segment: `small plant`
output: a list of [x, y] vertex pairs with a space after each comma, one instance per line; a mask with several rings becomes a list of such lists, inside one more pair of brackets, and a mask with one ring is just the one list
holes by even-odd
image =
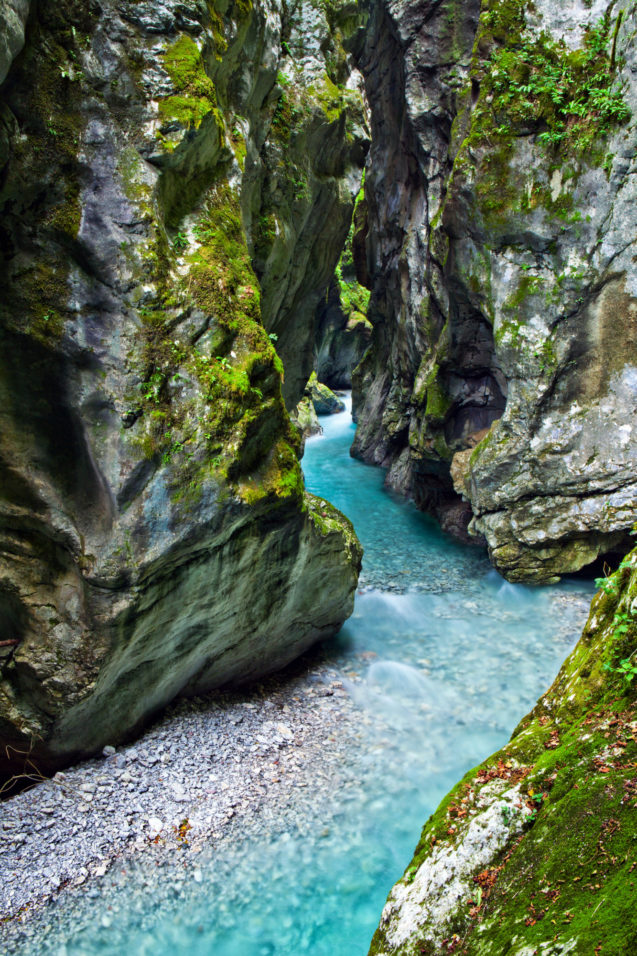
[[[489, 82], [491, 98], [488, 115], [494, 114], [499, 124], [495, 129], [499, 135], [510, 135], [515, 127], [538, 129], [539, 139], [546, 147], [569, 147], [578, 153], [591, 148], [615, 126], [629, 120], [630, 112], [615, 77], [614, 48], [610, 56], [607, 51], [612, 19], [608, 15], [586, 31], [583, 48], [570, 51], [564, 43], [551, 41], [545, 34], [532, 38], [524, 34], [519, 42], [497, 50], [493, 55]], [[482, 17], [486, 26], [498, 15], [496, 10]]]
[[180, 251], [188, 246], [188, 237], [181, 232], [178, 232], [173, 239], [173, 247], [176, 251]]
[[543, 793], [535, 793], [529, 792], [529, 799], [527, 802], [527, 807], [530, 811], [524, 815], [525, 822], [531, 823], [536, 819], [539, 811], [543, 804], [546, 795]]
[[595, 578], [595, 586], [600, 589], [605, 593], [611, 595], [617, 595], [617, 586], [615, 581], [614, 583], [612, 576], [605, 576], [607, 577]]
[[404, 877], [404, 883], [412, 883], [418, 871], [419, 867], [417, 863], [412, 863], [407, 870]]
[[509, 826], [513, 819], [515, 818], [519, 811], [515, 808], [506, 803], [501, 803], [501, 809], [502, 817], [505, 825]]
[[161, 391], [164, 383], [165, 377], [162, 372], [155, 370], [146, 381], [142, 382], [139, 387], [145, 400], [155, 402], [157, 405], [160, 401]]
[[636, 675], [637, 677], [637, 666], [633, 661], [634, 653], [631, 657], [621, 659], [617, 665], [607, 662], [603, 665], [603, 669], [609, 672], [622, 676], [627, 683], [631, 683]]
[[278, 335], [275, 333], [269, 333], [268, 336], [271, 342], [275, 343], [278, 339]]

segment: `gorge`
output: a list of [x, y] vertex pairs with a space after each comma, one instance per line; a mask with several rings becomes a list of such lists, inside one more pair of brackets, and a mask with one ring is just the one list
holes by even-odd
[[[118, 907], [132, 946], [159, 951], [159, 931], [128, 916], [112, 865], [118, 854], [162, 855], [151, 914], [159, 928], [170, 909], [170, 846], [182, 851], [196, 835], [200, 880], [224, 900], [213, 869], [224, 854], [248, 883], [251, 847], [280, 847], [284, 884], [301, 840], [306, 880], [291, 925], [266, 893], [226, 898], [228, 911], [257, 934], [227, 938], [228, 953], [255, 953], [266, 924], [265, 952], [365, 952], [377, 922], [373, 953], [630, 953], [636, 933], [631, 909], [635, 623], [633, 530], [637, 517], [635, 462], [637, 377], [635, 233], [636, 4], [597, 0], [415, 0], [161, 0], [0, 0], [0, 246], [4, 294], [0, 303], [0, 735], [2, 780], [60, 778], [8, 799], [4, 859], [12, 869], [2, 913], [15, 946], [42, 947], [40, 914], [21, 928], [29, 906], [76, 884], [67, 925], [63, 904], [51, 946], [65, 947], [101, 892]], [[215, 858], [216, 826], [160, 820], [161, 789], [142, 791], [125, 755], [157, 744], [151, 725], [177, 697], [185, 700], [180, 735], [223, 733], [223, 719], [250, 709], [250, 753], [277, 746], [304, 787], [319, 768], [323, 720], [325, 758], [352, 801], [342, 813], [330, 805], [328, 785], [316, 783], [316, 817], [329, 817], [324, 849], [306, 806], [297, 818], [293, 790], [280, 805], [269, 783], [255, 789], [277, 820], [236, 826]], [[64, 773], [91, 786], [101, 761], [118, 774], [106, 786], [134, 794], [101, 858], [82, 844], [102, 810], [90, 809], [75, 838], [85, 871], [77, 884], [71, 857], [53, 865], [45, 891], [24, 870], [33, 839], [55, 854], [38, 813], [49, 802], [72, 814]], [[312, 754], [295, 762], [287, 733], [260, 725], [271, 704], [313, 727]], [[321, 421], [325, 436], [312, 439], [322, 387], [351, 388], [355, 432], [344, 412]], [[185, 776], [196, 772], [169, 745], [166, 754], [192, 804], [223, 802], [219, 771], [209, 793]], [[582, 628], [593, 575], [603, 575], [584, 634], [554, 682], [505, 746], [508, 733], [549, 684]], [[214, 919], [199, 943], [179, 929], [171, 944], [189, 952], [221, 946]], [[186, 922], [199, 926], [209, 902], [195, 876]], [[97, 952], [121, 951], [111, 919], [87, 945]], [[390, 863], [380, 848], [400, 804], [405, 819]], [[311, 692], [311, 674], [337, 694], [335, 709]], [[270, 677], [325, 639], [291, 677]], [[413, 861], [383, 905], [430, 813]], [[338, 852], [353, 856], [328, 893]], [[497, 754], [463, 779], [433, 813], [447, 789], [493, 750]], [[218, 767], [240, 767], [247, 738]], [[369, 865], [367, 893], [346, 895]], [[260, 860], [253, 886], [267, 884], [267, 861]]]

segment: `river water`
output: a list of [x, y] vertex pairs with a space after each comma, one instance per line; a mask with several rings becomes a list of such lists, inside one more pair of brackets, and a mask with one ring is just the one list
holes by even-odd
[[[170, 890], [170, 867], [154, 873], [156, 892], [148, 891], [148, 877], [112, 877], [111, 899], [116, 899], [116, 925], [100, 925], [98, 903], [93, 917], [62, 909], [49, 934], [22, 952], [95, 955], [104, 953], [206, 956], [365, 956], [389, 889], [408, 864], [426, 818], [465, 771], [498, 749], [552, 679], [582, 629], [593, 587], [582, 579], [539, 590], [508, 584], [490, 566], [483, 552], [457, 544], [442, 534], [433, 522], [383, 488], [383, 473], [349, 457], [354, 428], [348, 412], [322, 419], [324, 434], [308, 440], [303, 463], [308, 490], [328, 499], [351, 518], [365, 550], [363, 574], [353, 616], [323, 651], [355, 705], [357, 734], [330, 800], [317, 802], [315, 815], [284, 831], [272, 823], [201, 860], [203, 878], [186, 893]], [[76, 934], [67, 922], [77, 919]]]

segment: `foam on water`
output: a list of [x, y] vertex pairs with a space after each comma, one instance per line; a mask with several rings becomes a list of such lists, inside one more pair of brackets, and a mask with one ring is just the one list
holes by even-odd
[[95, 916], [101, 903], [56, 907], [35, 949], [24, 948], [23, 953], [93, 954], [188, 954], [192, 956], [364, 956], [388, 892], [409, 861], [424, 821], [445, 793], [467, 769], [496, 750], [551, 680], [581, 630], [593, 586], [581, 581], [538, 590], [506, 583], [489, 565], [484, 554], [446, 538], [431, 520], [383, 489], [383, 473], [349, 457], [354, 427], [347, 412], [322, 420], [324, 435], [307, 441], [304, 468], [308, 489], [339, 506], [352, 520], [365, 549], [363, 581], [368, 588], [358, 595], [354, 613], [328, 649], [360, 711], [359, 745], [349, 756], [351, 774], [348, 788], [335, 787], [333, 803], [317, 820], [305, 821], [305, 834], [277, 833], [273, 824], [257, 842], [238, 841], [225, 856], [200, 854], [201, 881], [174, 888], [172, 870], [110, 877], [113, 920], [105, 928]]

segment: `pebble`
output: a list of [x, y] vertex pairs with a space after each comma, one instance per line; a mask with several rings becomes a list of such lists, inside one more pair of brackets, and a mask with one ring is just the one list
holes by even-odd
[[[317, 653], [314, 658], [247, 691], [179, 701], [131, 747], [119, 751], [112, 745], [104, 746], [101, 756], [60, 772], [51, 779], [4, 802], [0, 838], [0, 920], [20, 919], [4, 925], [22, 932], [22, 923], [34, 922], [46, 903], [64, 894], [80, 893], [92, 900], [101, 894], [100, 884], [115, 864], [150, 853], [168, 862], [177, 847], [198, 852], [230, 834], [264, 826], [291, 827], [315, 818], [320, 795], [332, 804], [335, 768], [346, 767], [348, 733], [352, 747], [360, 716], [352, 700], [339, 697], [339, 708], [316, 707], [316, 694], [342, 694], [339, 673]], [[204, 879], [199, 867], [190, 873], [190, 880], [199, 883]], [[102, 915], [101, 926], [110, 927], [111, 915]]]

